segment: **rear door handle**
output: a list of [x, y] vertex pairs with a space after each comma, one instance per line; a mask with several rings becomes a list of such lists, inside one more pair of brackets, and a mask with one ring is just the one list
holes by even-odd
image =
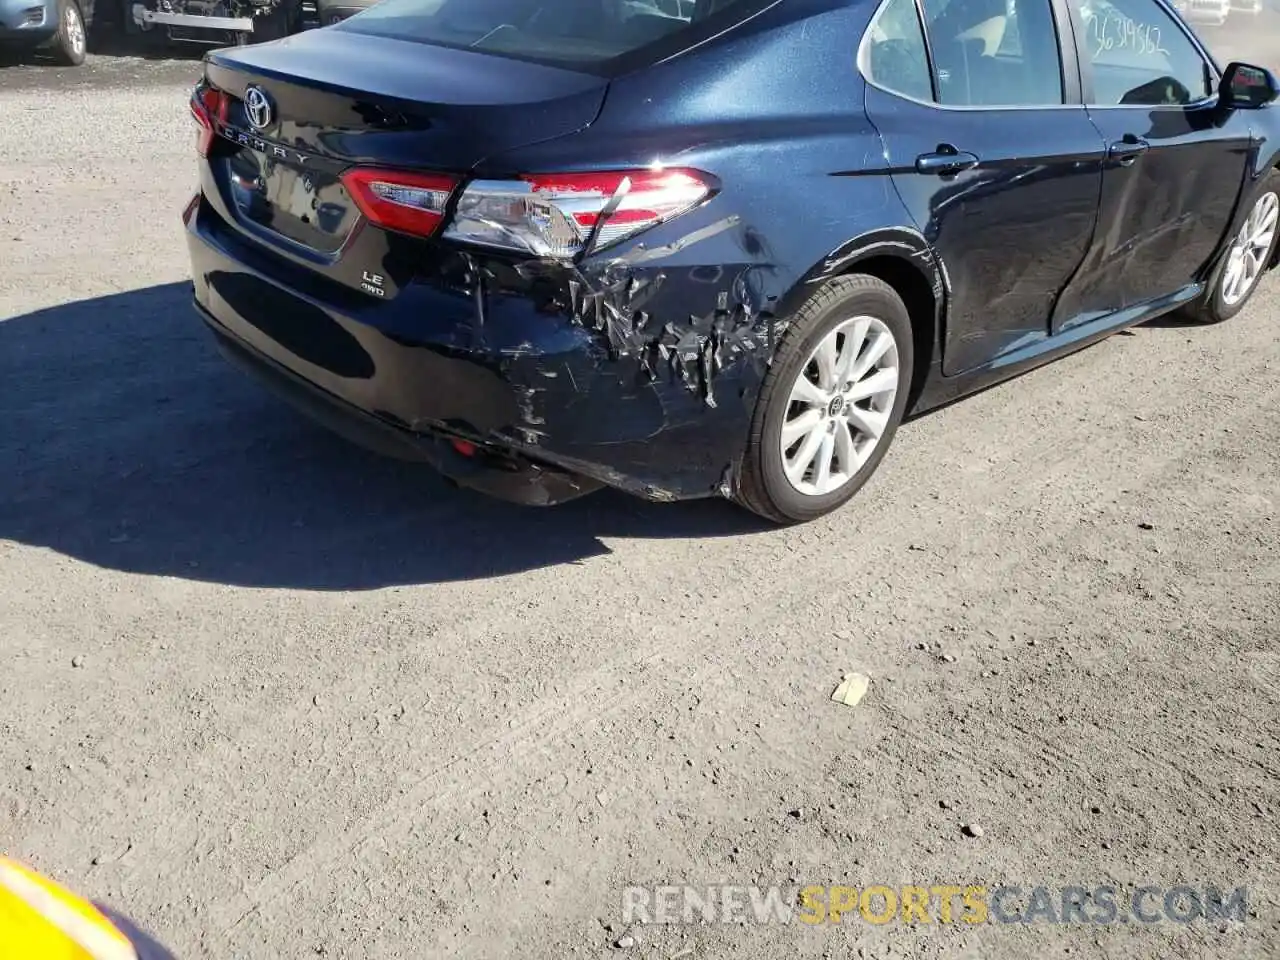
[[1127, 135], [1121, 140], [1111, 143], [1108, 149], [1109, 158], [1126, 167], [1131, 166], [1141, 157], [1149, 151], [1150, 145], [1148, 141], [1133, 135]]
[[941, 145], [936, 152], [920, 155], [916, 161], [916, 169], [920, 174], [945, 176], [954, 175], [975, 168], [980, 164], [980, 158], [972, 153], [960, 151], [949, 145]]

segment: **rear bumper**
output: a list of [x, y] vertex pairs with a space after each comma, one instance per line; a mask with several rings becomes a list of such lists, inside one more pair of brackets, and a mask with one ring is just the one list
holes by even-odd
[[[399, 290], [394, 300], [383, 301], [312, 279], [306, 271], [241, 236], [205, 198], [186, 223], [196, 304], [231, 358], [338, 433], [362, 445], [399, 458], [426, 461], [462, 485], [524, 503], [555, 503], [605, 484], [648, 499], [671, 500], [717, 495], [745, 442], [753, 391], [727, 377], [714, 406], [673, 376], [647, 376], [637, 359], [611, 356], [599, 333], [546, 312], [546, 286], [539, 287], [539, 298], [462, 293], [425, 280]], [[486, 456], [474, 459], [454, 453], [449, 437], [475, 442]], [[755, 378], [751, 364], [739, 366]]]
[[147, 8], [144, 4], [134, 3], [131, 9], [133, 22], [144, 27], [163, 26], [253, 33], [254, 21], [252, 17], [220, 17], [159, 12]]
[[558, 469], [517, 458], [496, 458], [482, 452], [469, 457], [459, 453], [445, 435], [416, 433], [394, 426], [327, 393], [278, 364], [234, 336], [197, 303], [197, 310], [213, 333], [223, 357], [321, 425], [358, 446], [392, 458], [429, 464], [455, 483], [503, 500], [529, 505], [550, 505], [569, 501], [599, 489], [602, 484]]

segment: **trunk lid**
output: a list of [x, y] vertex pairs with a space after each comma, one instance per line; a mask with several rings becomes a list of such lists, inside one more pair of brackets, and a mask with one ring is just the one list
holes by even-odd
[[217, 51], [206, 58], [204, 81], [222, 92], [228, 101], [219, 126], [219, 148], [209, 160], [227, 206], [243, 231], [269, 243], [298, 247], [322, 260], [339, 256], [360, 216], [339, 178], [344, 170], [361, 165], [460, 175], [494, 154], [570, 134], [590, 124], [600, 113], [608, 83], [604, 77], [478, 52], [332, 30], [308, 31], [279, 42]]

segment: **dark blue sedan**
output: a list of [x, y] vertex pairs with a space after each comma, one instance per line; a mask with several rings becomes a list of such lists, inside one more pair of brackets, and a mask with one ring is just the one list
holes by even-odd
[[199, 127], [200, 189], [185, 213], [197, 307], [226, 354], [345, 437], [390, 455], [429, 462], [459, 484], [523, 503], [556, 503], [607, 485], [658, 501], [723, 495], [778, 523], [812, 520], [846, 503], [879, 466], [902, 419], [1020, 373], [1128, 327], [1174, 311], [1211, 323], [1237, 315], [1276, 260], [1280, 199], [1280, 91], [1270, 71], [1240, 63], [1221, 68], [1163, 0], [385, 0], [339, 25], [269, 44], [210, 53], [191, 105]]

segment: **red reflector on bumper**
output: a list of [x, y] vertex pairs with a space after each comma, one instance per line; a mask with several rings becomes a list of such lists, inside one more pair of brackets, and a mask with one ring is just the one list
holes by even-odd
[[470, 442], [459, 439], [452, 439], [451, 443], [456, 452], [465, 457], [470, 457], [474, 456], [477, 450], [476, 445]]

